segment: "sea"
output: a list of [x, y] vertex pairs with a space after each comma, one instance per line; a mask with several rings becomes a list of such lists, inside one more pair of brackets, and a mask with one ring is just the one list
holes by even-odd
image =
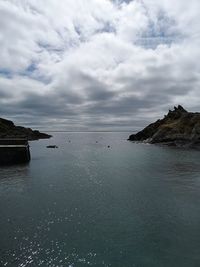
[[[126, 132], [56, 132], [51, 139], [30, 142], [31, 160], [30, 164], [5, 167], [0, 167], [0, 266], [15, 267], [82, 267], [86, 266], [103, 267], [200, 267], [200, 151], [137, 143], [126, 141], [130, 133]], [[49, 145], [58, 145], [56, 149], [45, 148]]]

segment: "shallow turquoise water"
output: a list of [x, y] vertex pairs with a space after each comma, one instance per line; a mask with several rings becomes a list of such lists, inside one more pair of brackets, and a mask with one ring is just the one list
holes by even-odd
[[[55, 133], [53, 139], [31, 142], [31, 149], [32, 159], [29, 165], [0, 168], [0, 266], [21, 266], [77, 267], [81, 266], [144, 267], [200, 267], [200, 152], [193, 150], [185, 150], [126, 142], [129, 133]], [[47, 144], [57, 144], [59, 149], [46, 149]]]

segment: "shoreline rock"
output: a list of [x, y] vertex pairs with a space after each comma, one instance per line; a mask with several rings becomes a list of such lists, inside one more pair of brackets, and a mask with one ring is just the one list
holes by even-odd
[[42, 139], [48, 139], [52, 137], [52, 136], [45, 133], [42, 133], [37, 130], [32, 130], [31, 128], [27, 128], [20, 126], [16, 126], [12, 121], [1, 118], [0, 119], [0, 138], [6, 138], [25, 138], [29, 140], [30, 141]]
[[174, 107], [174, 110], [169, 110], [168, 114], [163, 117], [165, 118], [160, 119], [144, 128], [143, 130], [129, 136], [128, 140], [133, 141], [143, 142], [153, 144], [161, 144], [170, 146], [181, 147], [187, 147], [185, 148], [194, 147], [200, 147], [200, 113], [196, 112], [196, 113], [186, 111], [180, 104], [178, 107]]

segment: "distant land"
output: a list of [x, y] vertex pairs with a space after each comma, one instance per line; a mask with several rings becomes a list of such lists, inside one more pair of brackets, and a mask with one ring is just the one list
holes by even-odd
[[195, 147], [200, 146], [200, 112], [193, 113], [186, 110], [180, 105], [178, 107], [174, 107], [174, 110], [169, 110], [168, 114], [164, 116], [164, 118], [156, 121], [137, 133], [129, 136], [128, 140], [133, 141], [140, 141], [153, 144], [163, 144], [172, 146], [183, 147]]
[[0, 119], [0, 138], [26, 138], [29, 140], [34, 140], [51, 138], [51, 135], [45, 134], [47, 133], [42, 133], [36, 130], [32, 130], [31, 128], [27, 128], [20, 126], [16, 126], [12, 121], [1, 118]]

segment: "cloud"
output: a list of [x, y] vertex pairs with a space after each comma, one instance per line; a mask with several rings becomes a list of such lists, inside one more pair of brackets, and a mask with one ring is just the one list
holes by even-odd
[[36, 127], [61, 129], [72, 130], [83, 129], [90, 130], [103, 129], [128, 130], [143, 126], [150, 121], [158, 118], [173, 105], [182, 104], [187, 108], [193, 110], [200, 110], [199, 100], [200, 72], [200, 65], [198, 61], [200, 54], [199, 14], [200, 4], [198, 0], [185, 1], [179, 0], [172, 4], [172, 0], [136, 0], [132, 1], [106, 0], [62, 0], [58, 2], [54, 0], [45, 1], [27, 0], [8, 0], [0, 2], [0, 47], [1, 51], [0, 72], [0, 108], [1, 116], [12, 119], [19, 123]]

